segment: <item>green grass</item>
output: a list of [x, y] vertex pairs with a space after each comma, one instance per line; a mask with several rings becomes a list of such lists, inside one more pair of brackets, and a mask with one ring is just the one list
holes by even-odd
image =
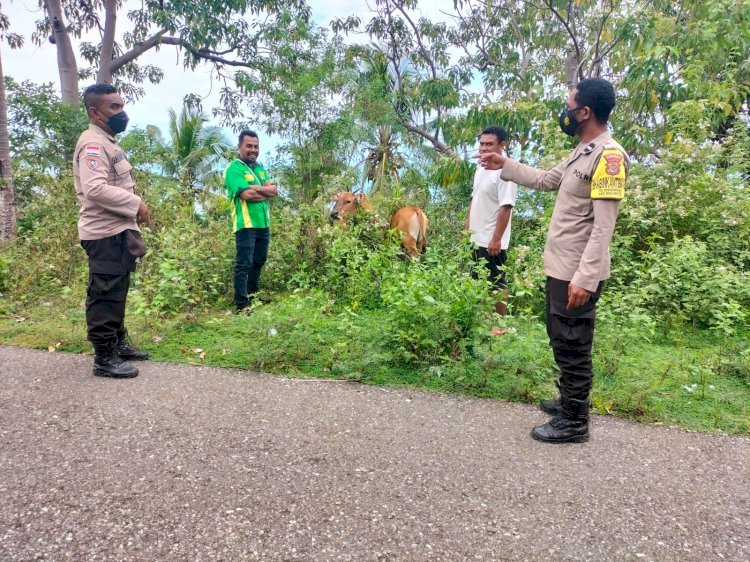
[[[221, 309], [167, 319], [151, 318], [129, 312], [128, 325], [135, 341], [150, 351], [154, 360], [256, 370], [287, 375], [335, 378], [371, 384], [412, 387], [521, 402], [531, 402], [553, 395], [556, 370], [547, 342], [544, 326], [538, 319], [508, 318], [508, 333], [499, 336], [483, 335], [461, 359], [430, 365], [405, 363], [386, 336], [390, 332], [387, 316], [381, 311], [338, 309], [324, 294], [279, 295], [272, 304], [260, 306], [252, 316], [238, 316]], [[595, 382], [592, 400], [596, 411], [648, 422], [674, 424], [693, 429], [750, 436], [750, 338], [745, 335], [730, 338], [685, 328], [648, 340], [600, 322], [595, 347]], [[55, 300], [14, 303], [0, 297], [0, 344], [74, 352], [92, 352], [85, 338], [85, 319], [82, 299], [73, 303], [77, 291], [69, 291]]]

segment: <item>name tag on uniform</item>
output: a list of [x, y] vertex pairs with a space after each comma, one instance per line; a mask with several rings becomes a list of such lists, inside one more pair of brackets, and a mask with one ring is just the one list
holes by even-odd
[[607, 199], [620, 200], [624, 198], [625, 193], [626, 175], [624, 163], [625, 159], [621, 151], [617, 149], [605, 149], [600, 158], [593, 176], [591, 183], [591, 199]]

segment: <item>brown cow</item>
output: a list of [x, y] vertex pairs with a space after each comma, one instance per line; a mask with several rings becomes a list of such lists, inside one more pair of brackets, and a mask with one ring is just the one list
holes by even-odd
[[[399, 209], [392, 215], [389, 228], [398, 230], [403, 244], [408, 254], [413, 257], [418, 257], [424, 250], [426, 246], [426, 234], [428, 222], [427, 218], [419, 207], [413, 206], [407, 206]], [[330, 220], [343, 220], [356, 214], [359, 208], [369, 211], [373, 208], [366, 194], [355, 194], [351, 192], [342, 192], [330, 200]]]
[[368, 211], [372, 210], [372, 206], [367, 195], [362, 193], [342, 192], [330, 200], [330, 215], [331, 220], [342, 220], [347, 217], [355, 215], [360, 207], [361, 208]]
[[428, 220], [421, 208], [414, 206], [407, 206], [399, 209], [392, 215], [390, 222], [390, 228], [398, 230], [403, 244], [408, 254], [414, 258], [419, 256], [424, 250], [426, 246], [426, 236]]

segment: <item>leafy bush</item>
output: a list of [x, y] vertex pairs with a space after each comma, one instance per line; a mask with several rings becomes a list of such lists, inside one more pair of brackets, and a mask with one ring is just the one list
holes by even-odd
[[163, 316], [198, 308], [227, 305], [227, 298], [231, 296], [232, 276], [232, 266], [234, 258], [234, 241], [228, 221], [213, 221], [204, 223], [192, 217], [183, 216], [174, 223], [158, 231], [144, 233], [144, 237], [151, 250], [144, 258], [135, 279], [135, 298], [143, 312]]
[[[658, 246], [643, 256], [643, 261], [635, 272], [633, 281], [623, 295], [632, 295], [637, 298], [631, 300], [655, 317], [685, 321], [697, 327], [709, 328], [730, 334], [748, 321], [747, 309], [750, 305], [750, 276], [719, 260], [704, 242], [685, 237], [663, 246]], [[627, 300], [626, 296], [621, 296], [620, 300]]]
[[383, 280], [382, 298], [393, 329], [387, 336], [403, 358], [411, 362], [435, 362], [456, 359], [473, 346], [476, 337], [481, 329], [486, 328], [484, 314], [492, 308], [491, 299], [486, 280], [473, 280], [468, 271], [470, 249], [466, 245], [463, 250], [450, 256], [444, 256], [429, 252], [419, 261], [410, 262], [407, 267], [396, 275]]

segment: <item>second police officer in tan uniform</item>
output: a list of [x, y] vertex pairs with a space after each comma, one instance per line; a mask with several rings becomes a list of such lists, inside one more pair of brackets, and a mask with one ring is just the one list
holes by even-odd
[[89, 127], [79, 138], [74, 155], [73, 163], [75, 190], [81, 206], [78, 224], [79, 237], [89, 259], [89, 278], [86, 303], [87, 336], [95, 349], [94, 375], [118, 378], [137, 377], [138, 369], [122, 360], [148, 359], [148, 353], [137, 349], [130, 344], [124, 322], [126, 299], [129, 288], [130, 272], [135, 271], [136, 260], [146, 253], [137, 222], [149, 222], [148, 209], [136, 192], [132, 169], [122, 149], [113, 136], [124, 131], [129, 120], [123, 109], [125, 103], [112, 85], [97, 84], [87, 88], [84, 93], [84, 103], [90, 122]]
[[489, 169], [502, 169], [501, 178], [542, 191], [558, 191], [544, 252], [544, 269], [547, 276], [546, 291], [547, 330], [556, 363], [560, 369], [560, 400], [541, 401], [541, 408], [555, 417], [547, 423], [534, 428], [531, 435], [536, 439], [548, 442], [579, 442], [588, 440], [589, 395], [593, 382], [592, 347], [594, 332], [596, 303], [600, 297], [604, 280], [610, 277], [609, 245], [613, 234], [620, 200], [624, 197], [629, 160], [621, 146], [611, 138], [608, 128], [608, 120], [615, 103], [614, 87], [601, 77], [581, 81], [566, 99], [567, 108], [560, 115], [560, 127], [566, 134], [579, 136], [579, 144], [566, 160], [549, 171], [535, 169], [491, 152], [478, 156], [481, 165]]

